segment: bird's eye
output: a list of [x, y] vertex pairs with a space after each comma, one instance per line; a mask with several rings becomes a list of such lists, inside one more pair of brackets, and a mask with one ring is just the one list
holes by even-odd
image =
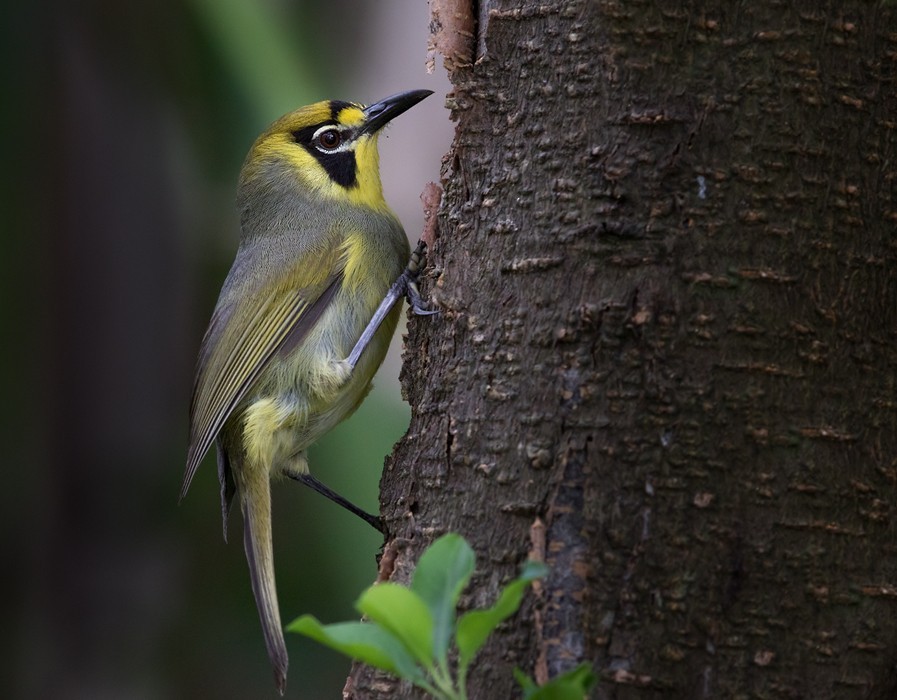
[[340, 132], [336, 129], [328, 129], [318, 134], [316, 141], [316, 145], [325, 150], [334, 150], [340, 146], [342, 139]]

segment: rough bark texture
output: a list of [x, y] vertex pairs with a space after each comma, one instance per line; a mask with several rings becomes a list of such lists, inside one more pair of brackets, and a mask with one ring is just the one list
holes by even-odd
[[[519, 697], [510, 675], [514, 664], [544, 679], [587, 659], [601, 676], [597, 698], [897, 698], [897, 542], [893, 504], [897, 474], [897, 12], [894, 5], [869, 2], [621, 2], [580, 0], [541, 4], [488, 1], [477, 7], [476, 63], [452, 72], [457, 137], [445, 165], [444, 192], [429, 288], [443, 313], [411, 324], [404, 381], [414, 413], [411, 428], [384, 472], [381, 497], [390, 532], [387, 577], [406, 582], [420, 551], [443, 531], [464, 533], [479, 554], [477, 573], [463, 605], [488, 605], [530, 551], [543, 552], [553, 571], [517, 617], [494, 637], [471, 673], [470, 697], [479, 700]], [[421, 693], [356, 667], [345, 693], [350, 698], [419, 698]]]

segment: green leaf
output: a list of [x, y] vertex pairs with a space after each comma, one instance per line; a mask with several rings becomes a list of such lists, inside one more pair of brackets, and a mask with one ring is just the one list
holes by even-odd
[[414, 682], [424, 678], [423, 673], [398, 639], [385, 629], [373, 623], [351, 622], [323, 625], [311, 615], [303, 615], [295, 620], [286, 627], [287, 631], [301, 634], [342, 653], [356, 660]]
[[500, 623], [516, 612], [519, 607], [526, 586], [533, 580], [547, 574], [548, 566], [538, 562], [528, 561], [524, 567], [520, 576], [505, 587], [495, 605], [488, 609], [471, 611], [462, 616], [458, 621], [456, 635], [456, 643], [459, 653], [459, 666], [467, 666], [491, 633]]
[[528, 677], [518, 669], [514, 669], [514, 676], [524, 692], [523, 696], [524, 700], [583, 700], [597, 681], [589, 663], [582, 663], [577, 667], [552, 679], [540, 688]]
[[531, 560], [527, 560], [522, 567], [518, 580], [523, 580], [529, 582], [547, 576], [550, 571], [549, 567], [543, 562]]
[[521, 687], [524, 693], [524, 700], [528, 699], [538, 688], [534, 681], [521, 670], [515, 667], [513, 670], [513, 677]]
[[398, 584], [388, 582], [373, 586], [364, 591], [356, 603], [356, 607], [360, 612], [379, 624], [398, 638], [409, 652], [428, 669], [433, 668], [433, 636], [434, 622], [430, 611], [424, 601], [414, 592]]
[[445, 663], [455, 620], [455, 610], [461, 593], [469, 581], [474, 569], [475, 555], [468, 543], [459, 534], [451, 533], [439, 538], [423, 553], [419, 560], [412, 579], [411, 589], [423, 599], [430, 611], [434, 625], [433, 636], [433, 651], [437, 659]]

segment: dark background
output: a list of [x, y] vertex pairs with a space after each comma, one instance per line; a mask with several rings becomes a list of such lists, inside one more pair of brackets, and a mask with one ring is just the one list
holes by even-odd
[[[231, 518], [231, 544], [223, 543], [213, 459], [207, 458], [183, 504], [176, 504], [186, 449], [187, 413], [195, 356], [212, 307], [235, 250], [237, 234], [233, 198], [238, 169], [252, 140], [271, 120], [300, 105], [331, 98], [371, 102], [400, 90], [429, 87], [438, 93], [398, 120], [380, 144], [386, 193], [414, 241], [422, 225], [418, 193], [427, 180], [435, 180], [452, 131], [442, 104], [447, 80], [426, 73], [427, 7], [421, 2], [166, 0], [156, 2], [19, 3], [7, 9], [3, 24], [3, 167], [0, 296], [3, 453], [2, 529], [4, 625], [0, 696], [19, 698], [249, 698], [275, 695], [243, 557], [239, 514]], [[353, 618], [352, 600], [374, 577], [379, 534], [309, 491], [285, 482], [275, 489], [274, 519], [278, 585], [284, 622], [308, 612], [327, 622]], [[313, 473], [369, 511], [377, 509], [377, 484], [384, 456], [404, 431], [409, 415], [398, 394], [398, 341], [363, 409], [310, 452]], [[291, 663], [288, 697], [338, 698], [349, 662], [300, 637], [288, 635]]]

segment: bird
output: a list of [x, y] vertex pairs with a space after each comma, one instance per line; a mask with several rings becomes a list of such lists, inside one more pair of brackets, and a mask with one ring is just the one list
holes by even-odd
[[[410, 246], [402, 226], [384, 199], [379, 170], [378, 135], [390, 121], [433, 93], [429, 90], [411, 90], [367, 105], [331, 99], [299, 108], [275, 121], [254, 142], [241, 168], [236, 197], [241, 229], [235, 260], [225, 280], [200, 347], [190, 410], [190, 432], [187, 462], [180, 494], [183, 499], [203, 457], [215, 443], [225, 541], [230, 506], [236, 495], [243, 517], [244, 545], [254, 595], [277, 690], [285, 691], [288, 661], [277, 599], [272, 548], [271, 481], [286, 476], [306, 483], [359, 515], [366, 515], [310, 476], [306, 448], [355, 411], [368, 393], [395, 330], [401, 307], [395, 301], [405, 293], [417, 313], [429, 313], [414, 284], [419, 258], [409, 263]], [[379, 519], [367, 515], [367, 521], [378, 527]]]

